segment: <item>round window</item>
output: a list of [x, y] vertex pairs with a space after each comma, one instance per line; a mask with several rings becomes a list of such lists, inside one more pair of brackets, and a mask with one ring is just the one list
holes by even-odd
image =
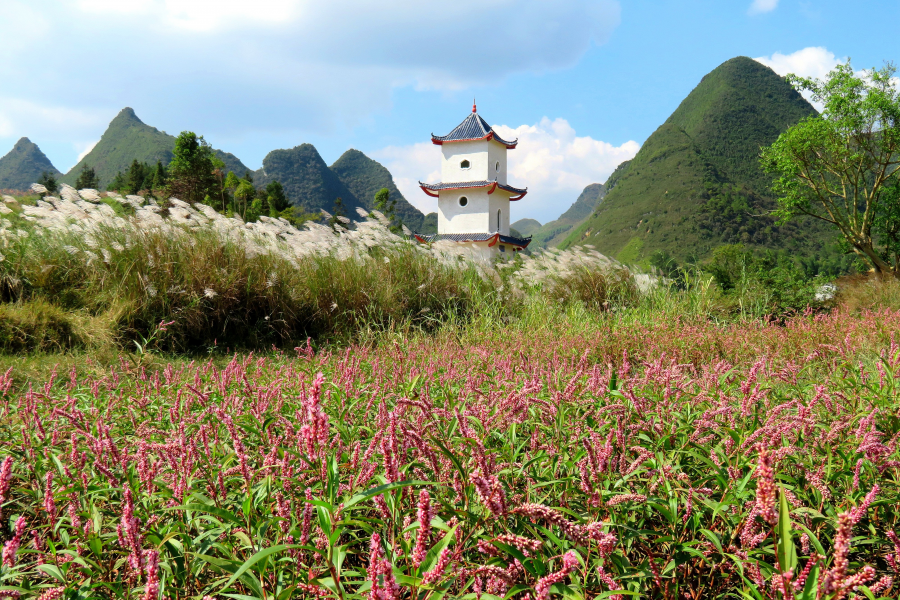
[[495, 164], [495, 168], [496, 172], [499, 172], [500, 170], [500, 163], [498, 160]]
[[470, 162], [467, 160], [463, 160], [460, 164], [461, 169], [469, 169], [470, 167]]
[[467, 197], [463, 196], [459, 198], [459, 204], [461, 207], [465, 207], [468, 203], [468, 201]]

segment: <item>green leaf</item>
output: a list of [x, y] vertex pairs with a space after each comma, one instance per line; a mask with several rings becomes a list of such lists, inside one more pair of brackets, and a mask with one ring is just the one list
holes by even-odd
[[240, 526], [243, 525], [243, 521], [234, 514], [223, 509], [212, 506], [208, 506], [200, 504], [188, 504], [174, 507], [166, 510], [176, 511], [179, 510], [186, 510], [210, 514]]
[[418, 574], [423, 574], [429, 571], [436, 561], [441, 551], [447, 547], [454, 537], [458, 525], [455, 526], [443, 536], [441, 540], [431, 548], [429, 550], [419, 568]]
[[797, 600], [816, 600], [818, 586], [818, 582], [820, 570], [820, 563], [817, 563], [811, 570], [806, 581], [804, 588], [801, 593], [797, 598]]
[[376, 496], [396, 489], [417, 485], [428, 485], [430, 482], [414, 480], [410, 480], [386, 484], [375, 487], [353, 496], [348, 501], [344, 503], [344, 511], [359, 503]]
[[277, 545], [262, 550], [258, 552], [245, 562], [241, 566], [222, 587], [223, 590], [229, 587], [248, 570], [259, 561], [264, 559], [271, 555], [291, 549], [301, 548], [302, 546], [296, 544], [292, 545]]
[[66, 579], [61, 570], [56, 565], [50, 564], [43, 564], [38, 566], [39, 570], [52, 577], [64, 585], [66, 584]]
[[778, 525], [778, 552], [779, 564], [782, 571], [795, 570], [797, 565], [797, 556], [791, 533], [792, 529], [790, 517], [790, 511], [786, 495], [783, 489], [780, 488], [779, 516]]

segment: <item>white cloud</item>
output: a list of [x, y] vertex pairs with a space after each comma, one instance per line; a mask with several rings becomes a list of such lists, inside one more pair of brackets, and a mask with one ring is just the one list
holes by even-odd
[[771, 68], [780, 75], [784, 76], [791, 73], [804, 77], [823, 78], [841, 61], [831, 52], [824, 47], [808, 47], [789, 54], [783, 54], [777, 51], [770, 56], [757, 57], [755, 60]]
[[[769, 67], [780, 75], [785, 76], [789, 74], [794, 74], [802, 77], [824, 79], [827, 75], [839, 62], [844, 62], [824, 47], [807, 47], [789, 54], [774, 53], [770, 56], [756, 57], [755, 60]], [[801, 93], [820, 113], [824, 105], [813, 101], [808, 91]]]
[[[0, 135], [6, 136], [55, 138], [71, 136], [88, 128], [102, 127], [109, 118], [105, 111], [48, 104], [38, 101], [7, 96], [0, 96]], [[26, 122], [30, 127], [22, 127]]]
[[77, 159], [75, 163], [76, 164], [82, 160], [97, 144], [100, 140], [96, 140], [92, 142], [82, 143], [77, 143], [73, 144], [75, 150], [79, 152]]
[[766, 13], [773, 11], [777, 7], [779, 0], [754, 0], [747, 12], [752, 15]]
[[[456, 0], [449, 2], [344, 0], [340, 2], [311, 0], [163, 0], [1, 0], [4, 23], [0, 56], [0, 81], [24, 82], [19, 88], [3, 90], [3, 95], [25, 101], [48, 98], [50, 89], [55, 91], [53, 102], [75, 111], [98, 106], [105, 114], [99, 130], [124, 106], [133, 106], [142, 117], [169, 128], [190, 127], [214, 138], [278, 135], [302, 139], [364, 124], [375, 114], [390, 110], [393, 91], [400, 86], [443, 91], [500, 83], [513, 74], [546, 72], [574, 65], [592, 45], [604, 44], [620, 22], [620, 0]], [[4, 131], [33, 135], [44, 126], [36, 116], [10, 110], [0, 103], [0, 124]], [[97, 136], [98, 126], [76, 128], [77, 121], [61, 128], [55, 141], [65, 146]]]
[[[551, 119], [545, 117], [536, 125], [522, 125], [515, 128], [501, 125], [493, 127], [503, 139], [520, 138], [516, 149], [509, 152], [509, 181], [512, 185], [528, 187], [528, 195], [513, 205], [513, 221], [526, 217], [538, 219], [542, 224], [555, 219], [573, 203], [584, 187], [591, 183], [603, 182], [622, 161], [633, 158], [640, 146], [636, 141], [629, 141], [617, 146], [585, 136], [581, 138], [564, 118]], [[435, 182], [440, 180], [441, 149], [427, 141], [407, 146], [392, 146], [371, 154], [391, 171], [400, 190], [409, 201], [426, 213], [436, 211], [437, 201], [425, 195], [417, 185], [417, 180]]]

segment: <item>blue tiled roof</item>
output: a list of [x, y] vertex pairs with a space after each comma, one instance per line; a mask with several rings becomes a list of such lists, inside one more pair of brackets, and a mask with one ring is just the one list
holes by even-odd
[[[462, 182], [450, 183], [442, 183], [430, 184], [419, 182], [420, 187], [433, 191], [438, 191], [448, 189], [457, 189], [487, 187], [492, 186], [495, 182], [493, 181], [483, 180], [481, 181]], [[498, 183], [497, 187], [506, 191], [517, 194], [523, 194], [527, 193], [527, 188], [522, 189], [512, 186]]]
[[[459, 242], [474, 242], [487, 241], [494, 237], [497, 233], [456, 233], [452, 234], [445, 234], [417, 235], [417, 237], [422, 239], [429, 243], [444, 240]], [[524, 248], [528, 246], [532, 238], [519, 238], [500, 234], [498, 242], [508, 244], [517, 245]]]
[[504, 140], [497, 135], [486, 121], [474, 111], [469, 116], [446, 136], [436, 136], [432, 133], [432, 142], [447, 142], [469, 140], [480, 140], [493, 133], [493, 139], [509, 147], [514, 147], [517, 143], [518, 139], [511, 142]]

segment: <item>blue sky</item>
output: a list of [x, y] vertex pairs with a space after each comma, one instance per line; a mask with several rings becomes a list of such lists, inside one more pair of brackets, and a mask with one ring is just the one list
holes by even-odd
[[563, 212], [587, 183], [604, 180], [620, 161], [631, 157], [705, 74], [734, 55], [758, 58], [779, 72], [821, 76], [839, 60], [851, 57], [856, 68], [870, 68], [900, 57], [896, 31], [900, 10], [899, 1], [842, 2], [818, 0], [653, 1], [645, 0], [457, 0], [453, 2], [265, 0], [242, 2], [199, 0], [0, 0], [0, 155], [24, 135], [39, 145], [61, 171], [71, 167], [122, 107], [131, 105], [145, 122], [173, 134], [188, 128], [202, 134], [215, 146], [237, 154], [250, 168], [259, 168], [267, 151], [312, 142], [329, 164], [351, 146], [388, 165], [407, 198], [424, 210], [434, 210], [433, 201], [416, 189], [416, 179], [437, 180], [439, 150], [428, 142], [430, 132], [444, 134], [464, 118], [476, 96], [479, 111], [488, 121], [522, 140], [510, 158], [512, 184], [530, 187], [530, 194], [515, 207], [514, 219], [528, 216], [546, 222]]

